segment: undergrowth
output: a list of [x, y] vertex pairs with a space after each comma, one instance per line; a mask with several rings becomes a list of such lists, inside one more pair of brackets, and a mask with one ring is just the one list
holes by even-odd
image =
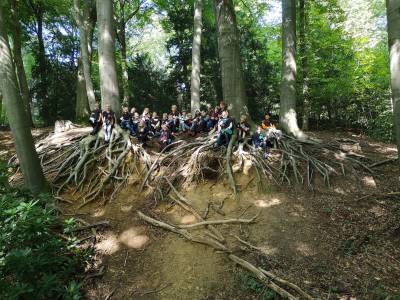
[[74, 245], [74, 239], [67, 241], [61, 238], [61, 234], [68, 232], [75, 223], [72, 219], [62, 222], [58, 219], [51, 196], [44, 194], [35, 197], [26, 191], [9, 187], [5, 166], [0, 164], [0, 299], [63, 299], [74, 300], [81, 299], [81, 275], [84, 271], [85, 266], [90, 254]]

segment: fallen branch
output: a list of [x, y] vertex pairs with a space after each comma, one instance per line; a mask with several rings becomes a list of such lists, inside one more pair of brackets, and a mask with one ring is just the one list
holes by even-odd
[[255, 220], [259, 215], [258, 213], [257, 215], [250, 219], [235, 219], [215, 220], [209, 220], [196, 223], [193, 224], [177, 225], [177, 227], [182, 228], [191, 228], [209, 225], [224, 224], [228, 224], [253, 223]]
[[[193, 237], [192, 234], [185, 230], [177, 228], [171, 225], [161, 221], [157, 220], [145, 215], [138, 210], [138, 216], [143, 220], [157, 227], [160, 227], [178, 234], [190, 241], [205, 244], [210, 246], [217, 250], [227, 254], [229, 259], [251, 272], [263, 283], [269, 288], [274, 291], [285, 299], [295, 300], [299, 298], [294, 296], [287, 291], [271, 281], [273, 279], [270, 278], [259, 269], [250, 263], [231, 253], [232, 251], [228, 248], [222, 245], [218, 242], [214, 240], [206, 240], [200, 237]], [[287, 280], [283, 282], [288, 283]], [[306, 299], [312, 299], [311, 297]]]
[[397, 160], [397, 158], [392, 158], [388, 159], [378, 162], [372, 164], [367, 167], [372, 168], [383, 165], [389, 163], [398, 161]]

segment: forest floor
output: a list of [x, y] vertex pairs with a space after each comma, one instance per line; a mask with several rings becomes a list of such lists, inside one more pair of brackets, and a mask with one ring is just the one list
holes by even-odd
[[[261, 211], [255, 223], [238, 225], [233, 224], [217, 225], [225, 237], [236, 235], [254, 245], [258, 250], [250, 249], [237, 244], [234, 253], [297, 285], [316, 298], [327, 299], [384, 299], [390, 295], [400, 295], [400, 197], [388, 197], [386, 193], [400, 190], [400, 167], [390, 163], [374, 168], [374, 174], [360, 172], [346, 176], [333, 176], [330, 189], [317, 181], [315, 191], [310, 191], [304, 186], [271, 185], [267, 193], [259, 194], [252, 175], [237, 175], [237, 181], [242, 190], [240, 200], [235, 200], [226, 180], [201, 182], [182, 192], [199, 212], [204, 212], [209, 202], [222, 205], [222, 213], [210, 209], [208, 219], [220, 219], [242, 217], [250, 218]], [[266, 292], [246, 271], [236, 266], [224, 255], [206, 246], [187, 241], [170, 232], [152, 227], [138, 218], [135, 211], [140, 210], [158, 219], [177, 224], [191, 223], [195, 221], [193, 217], [167, 201], [160, 203], [148, 203], [138, 190], [139, 179], [131, 181], [129, 187], [121, 192], [117, 198], [103, 207], [95, 203], [78, 210], [80, 199], [67, 192], [62, 196], [74, 203], [61, 206], [65, 214], [79, 217], [90, 223], [108, 220], [111, 227], [97, 231], [96, 245], [96, 265], [104, 267], [104, 275], [92, 279], [85, 288], [88, 299], [205, 299], [279, 299]], [[354, 140], [347, 145], [356, 154], [365, 156], [375, 161], [381, 161], [396, 156], [395, 147], [352, 133], [313, 132], [309, 134], [325, 140], [341, 138]], [[1, 149], [4, 156], [7, 133], [0, 132]]]

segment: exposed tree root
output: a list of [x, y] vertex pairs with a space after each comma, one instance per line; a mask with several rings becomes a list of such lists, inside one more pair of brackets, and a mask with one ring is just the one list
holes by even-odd
[[[185, 188], [194, 183], [208, 179], [217, 179], [225, 174], [235, 198], [239, 199], [240, 188], [235, 181], [235, 173], [242, 172], [247, 175], [253, 171], [259, 191], [266, 190], [268, 184], [305, 184], [313, 190], [315, 175], [320, 175], [329, 187], [331, 174], [344, 174], [349, 170], [359, 169], [372, 173], [371, 167], [377, 166], [361, 156], [345, 150], [341, 142], [334, 140], [328, 143], [312, 140], [300, 140], [287, 136], [275, 141], [275, 147], [269, 150], [267, 159], [262, 149], [258, 149], [247, 143], [238, 143], [235, 131], [227, 147], [214, 147], [217, 136], [215, 132], [195, 138], [179, 139], [157, 154], [152, 156], [140, 145], [130, 138], [128, 133], [117, 126], [113, 131], [110, 143], [104, 143], [104, 134], [101, 130], [96, 136], [88, 135], [90, 128], [75, 128], [71, 130], [53, 134], [38, 142], [36, 146], [46, 177], [54, 187], [57, 195], [68, 187], [73, 187], [73, 192], [82, 196], [82, 207], [102, 197], [103, 204], [115, 197], [133, 177], [142, 178], [140, 190], [147, 188], [149, 194], [155, 201], [162, 200], [172, 187], [176, 189]], [[13, 157], [10, 162], [17, 169], [11, 180], [15, 182], [21, 181], [17, 158]], [[164, 178], [168, 178], [169, 184]]]

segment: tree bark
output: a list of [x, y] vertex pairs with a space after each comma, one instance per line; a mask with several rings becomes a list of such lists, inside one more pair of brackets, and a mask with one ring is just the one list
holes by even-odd
[[282, 76], [281, 89], [280, 112], [280, 124], [287, 133], [299, 138], [303, 138], [304, 135], [298, 126], [297, 120], [296, 107], [296, 59], [295, 57], [296, 53], [296, 8], [295, 0], [283, 0], [282, 3]]
[[28, 83], [26, 77], [22, 56], [22, 50], [21, 36], [22, 32], [20, 23], [19, 10], [17, 4], [17, 0], [12, 0], [11, 4], [13, 9], [11, 10], [13, 21], [14, 19], [13, 25], [14, 24], [12, 32], [13, 48], [13, 55], [16, 68], [19, 86], [24, 105], [28, 118], [28, 120], [31, 126], [33, 125], [31, 110], [31, 98]]
[[47, 86], [47, 64], [45, 50], [43, 34], [43, 17], [44, 11], [42, 3], [38, 2], [34, 7], [34, 12], [37, 24], [38, 53], [39, 79], [37, 96], [41, 103], [40, 107], [41, 115], [46, 125], [50, 125], [51, 121], [50, 109], [50, 105], [48, 97]]
[[392, 93], [392, 99], [394, 118], [395, 131], [395, 135], [398, 151], [398, 160], [400, 164], [400, 2], [397, 0], [386, 0], [388, 37], [390, 56], [391, 89]]
[[247, 99], [245, 89], [244, 79], [239, 44], [239, 35], [236, 22], [236, 17], [232, 0], [215, 0], [215, 13], [218, 37], [218, 48], [221, 71], [223, 95], [224, 100], [230, 109], [231, 114], [237, 121], [242, 113], [248, 115]]
[[11, 56], [11, 52], [7, 38], [7, 33], [5, 28], [5, 24], [3, 16], [3, 9], [0, 5], [0, 88], [4, 98], [3, 102], [6, 108], [19, 162], [24, 178], [25, 186], [31, 191], [36, 194], [43, 190], [45, 185], [45, 181], [41, 166], [35, 148], [27, 116], [19, 91], [13, 62]]
[[200, 81], [201, 59], [201, 48], [202, 26], [203, 28], [202, 19], [202, 14], [203, 4], [202, 0], [194, 0], [194, 30], [193, 34], [192, 55], [192, 60], [191, 83], [191, 110], [193, 114], [198, 110], [200, 111]]
[[302, 130], [308, 131], [309, 129], [310, 105], [309, 92], [309, 88], [308, 65], [308, 57], [306, 39], [306, 30], [308, 26], [308, 17], [305, 5], [306, 0], [299, 0], [300, 20], [300, 50], [302, 69], [302, 75], [303, 83], [302, 81], [303, 111]]
[[118, 85], [116, 69], [115, 52], [115, 33], [113, 23], [113, 4], [111, 0], [97, 0], [97, 10], [98, 32], [98, 45], [99, 65], [100, 83], [102, 102], [102, 108], [108, 103], [116, 114], [120, 114], [120, 106]]
[[78, 26], [80, 34], [80, 46], [81, 60], [85, 83], [85, 88], [87, 95], [87, 100], [89, 104], [90, 109], [92, 110], [95, 108], [96, 102], [91, 74], [90, 66], [91, 64], [89, 50], [91, 47], [89, 44], [89, 37], [91, 24], [90, 23], [90, 0], [84, 0], [85, 2], [83, 6], [83, 14], [81, 13], [81, 9], [80, 0], [74, 0], [74, 10], [76, 22]]
[[75, 107], [76, 115], [76, 119], [81, 120], [82, 120], [88, 117], [90, 108], [87, 96], [86, 85], [82, 61], [83, 60], [79, 59], [78, 62], [77, 80], [76, 101], [76, 109]]
[[125, 20], [125, 0], [120, 0], [120, 12], [121, 14], [119, 24], [119, 30], [121, 49], [121, 67], [122, 71], [123, 91], [123, 102], [128, 105], [130, 97], [129, 88], [129, 79], [127, 67], [127, 56], [126, 33], [126, 28], [125, 28], [127, 20]]

